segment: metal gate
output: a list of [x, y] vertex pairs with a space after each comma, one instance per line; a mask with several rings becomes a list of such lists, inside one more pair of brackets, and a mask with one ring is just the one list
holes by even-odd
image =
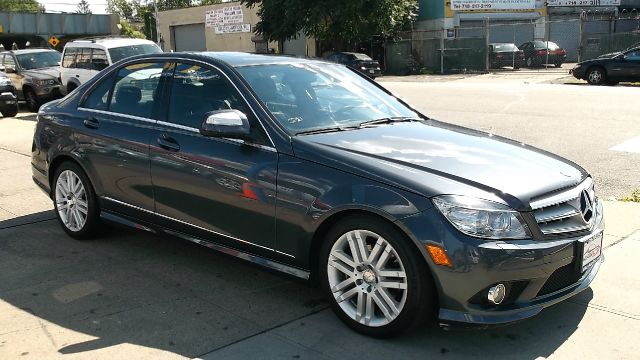
[[503, 24], [494, 22], [490, 24], [489, 31], [489, 43], [513, 43], [517, 46], [534, 39], [534, 31], [535, 25], [530, 22], [524, 23], [512, 22]]
[[205, 28], [204, 23], [199, 24], [179, 25], [171, 27], [172, 45], [174, 51], [206, 51]]
[[549, 24], [549, 41], [554, 42], [567, 51], [567, 62], [574, 62], [578, 61], [580, 42], [580, 23], [579, 19], [571, 18], [561, 19], [563, 18], [554, 18]]

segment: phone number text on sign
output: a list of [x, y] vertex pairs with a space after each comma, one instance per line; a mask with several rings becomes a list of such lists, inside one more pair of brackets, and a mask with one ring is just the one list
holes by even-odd
[[451, 9], [455, 11], [476, 10], [518, 10], [535, 9], [535, 0], [451, 0]]

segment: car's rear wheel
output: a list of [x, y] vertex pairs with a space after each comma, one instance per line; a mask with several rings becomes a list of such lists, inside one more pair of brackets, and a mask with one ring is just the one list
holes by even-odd
[[562, 67], [562, 63], [556, 63], [553, 65], [557, 68], [561, 68]]
[[397, 335], [427, 319], [434, 309], [435, 296], [433, 282], [426, 263], [418, 251], [405, 235], [391, 225], [379, 219], [359, 215], [346, 218], [335, 225], [328, 233], [321, 252], [321, 280], [333, 309], [340, 319], [353, 329], [364, 334], [377, 337], [387, 337]]
[[607, 82], [605, 71], [600, 67], [592, 67], [587, 73], [587, 80], [589, 84], [594, 85], [601, 85]]
[[24, 91], [25, 100], [27, 104], [28, 109], [32, 112], [38, 112], [40, 106], [40, 102], [35, 93], [32, 89], [28, 88]]
[[91, 184], [88, 178], [82, 169], [75, 163], [69, 161], [61, 164], [56, 171], [53, 181], [54, 206], [57, 217], [65, 232], [72, 237], [79, 239], [85, 239], [93, 237], [99, 225], [99, 213], [95, 193]]

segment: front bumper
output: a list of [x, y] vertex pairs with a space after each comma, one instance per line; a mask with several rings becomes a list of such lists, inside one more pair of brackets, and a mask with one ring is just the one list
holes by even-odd
[[60, 92], [59, 85], [53, 85], [55, 86], [37, 87], [36, 86], [35, 92], [38, 97], [38, 98], [42, 99], [53, 100], [62, 97], [62, 93]]
[[[583, 271], [579, 265], [582, 254], [582, 240], [587, 236], [604, 231], [601, 201], [596, 204], [596, 218], [590, 234], [551, 240], [517, 240], [499, 241], [483, 240], [466, 236], [455, 229], [434, 208], [402, 220], [402, 225], [408, 229], [420, 245], [435, 244], [443, 246], [453, 266], [447, 267], [435, 265], [422, 245], [420, 249], [429, 265], [438, 291], [439, 319], [443, 326], [489, 326], [506, 324], [519, 321], [536, 315], [543, 309], [566, 299], [586, 289], [595, 277], [604, 259], [602, 254]], [[507, 286], [507, 298], [499, 305], [491, 304], [487, 299], [487, 289], [501, 282]]]
[[569, 71], [569, 74], [573, 76], [578, 79], [584, 79], [585, 74], [584, 73], [584, 69], [582, 66], [578, 67], [577, 66], [575, 67]]
[[0, 89], [0, 108], [4, 109], [11, 108], [15, 108], [17, 105], [17, 98], [13, 91], [2, 91], [5, 89]]

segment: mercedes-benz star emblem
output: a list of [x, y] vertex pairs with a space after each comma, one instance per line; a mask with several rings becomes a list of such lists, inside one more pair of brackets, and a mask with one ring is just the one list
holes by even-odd
[[594, 214], [593, 204], [593, 200], [590, 196], [587, 190], [582, 190], [580, 197], [580, 209], [582, 217], [585, 223], [588, 224], [591, 220]]

